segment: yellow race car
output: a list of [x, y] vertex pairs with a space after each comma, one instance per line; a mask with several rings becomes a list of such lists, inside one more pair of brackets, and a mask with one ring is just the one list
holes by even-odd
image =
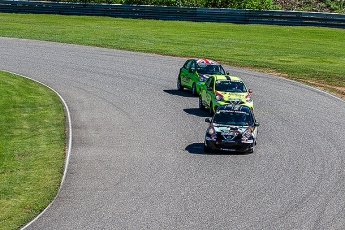
[[247, 88], [244, 82], [240, 77], [225, 75], [212, 75], [200, 86], [199, 104], [199, 108], [202, 109], [208, 108], [212, 116], [219, 106], [236, 104], [237, 105], [244, 105], [248, 107], [253, 111], [254, 107], [251, 97], [252, 90]]

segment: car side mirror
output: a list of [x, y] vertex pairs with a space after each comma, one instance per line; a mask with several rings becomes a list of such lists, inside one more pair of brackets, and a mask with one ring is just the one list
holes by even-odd
[[228, 71], [226, 71], [226, 75], [230, 75]]
[[249, 93], [253, 93], [253, 90], [251, 89], [248, 90]]
[[195, 69], [191, 69], [193, 68], [189, 69], [190, 74], [191, 73], [194, 73], [195, 71]]
[[207, 87], [207, 89], [208, 91], [212, 91], [212, 87]]
[[212, 118], [205, 118], [205, 122], [211, 123], [212, 122]]
[[259, 122], [255, 122], [254, 125], [256, 127], [258, 127], [260, 125]]

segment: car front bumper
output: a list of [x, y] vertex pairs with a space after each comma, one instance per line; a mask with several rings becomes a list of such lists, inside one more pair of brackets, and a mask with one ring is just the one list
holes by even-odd
[[231, 151], [234, 152], [249, 152], [253, 150], [254, 144], [255, 143], [245, 143], [237, 141], [218, 140], [214, 140], [210, 138], [206, 137], [204, 143], [207, 147], [213, 150]]

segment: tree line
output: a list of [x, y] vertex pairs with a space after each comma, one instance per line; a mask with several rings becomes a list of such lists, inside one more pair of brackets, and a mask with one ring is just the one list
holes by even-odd
[[251, 9], [256, 10], [290, 10], [299, 11], [322, 12], [345, 13], [344, 4], [345, 0], [52, 0], [58, 2], [69, 2], [92, 3], [117, 4], [125, 4], [148, 5], [168, 6], [191, 7], [221, 8]]

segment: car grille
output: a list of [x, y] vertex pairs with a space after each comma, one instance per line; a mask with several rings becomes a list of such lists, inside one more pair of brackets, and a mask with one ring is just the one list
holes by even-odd
[[[231, 104], [232, 104], [233, 101], [229, 100], [228, 100], [224, 102]], [[244, 104], [245, 102], [241, 100], [242, 101], [238, 103], [240, 104]]]
[[235, 137], [231, 135], [222, 135], [219, 131], [217, 134], [217, 140], [230, 140], [237, 141], [241, 141], [242, 135], [243, 134], [239, 134], [236, 136]]

